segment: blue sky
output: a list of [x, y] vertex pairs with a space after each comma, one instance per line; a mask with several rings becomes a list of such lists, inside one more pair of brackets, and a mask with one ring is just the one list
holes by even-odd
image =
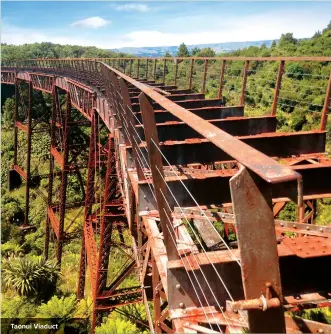
[[50, 42], [64, 44], [92, 45], [103, 48], [115, 48], [127, 46], [135, 47], [148, 46], [161, 46], [178, 45], [182, 42], [189, 44], [195, 44], [242, 41], [251, 41], [280, 38], [281, 33], [293, 32], [296, 38], [310, 37], [318, 30], [322, 30], [331, 19], [331, 2], [258, 2], [186, 1], [151, 1], [147, 2], [135, 1], [128, 2], [96, 1], [57, 1], [34, 2], [2, 1], [2, 24], [1, 41], [5, 43], [20, 44], [38, 42]]

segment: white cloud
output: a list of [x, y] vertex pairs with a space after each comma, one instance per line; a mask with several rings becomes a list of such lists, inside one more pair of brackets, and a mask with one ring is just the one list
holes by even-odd
[[9, 44], [18, 45], [34, 43], [49, 42], [53, 43], [66, 45], [67, 44], [73, 45], [90, 46], [96, 46], [102, 48], [105, 46], [103, 40], [97, 40], [79, 36], [73, 36], [68, 34], [46, 31], [40, 32], [39, 30], [31, 29], [21, 28], [5, 24], [7, 25], [3, 25], [1, 35], [1, 42]]
[[92, 17], [77, 21], [72, 23], [71, 26], [76, 27], [88, 28], [97, 29], [105, 26], [112, 22], [108, 20], [106, 20], [98, 16], [94, 17]]
[[[298, 15], [281, 15], [278, 13], [266, 13], [263, 15], [253, 15], [243, 18], [224, 18], [221, 20], [216, 15], [207, 17], [203, 16], [169, 18], [163, 23], [167, 28], [163, 29], [143, 30], [134, 30], [118, 39], [116, 47], [171, 46], [176, 46], [183, 42], [188, 45], [214, 43], [256, 41], [260, 40], [279, 39], [282, 33], [293, 32], [296, 38], [301, 38], [310, 37], [318, 30], [322, 30], [327, 24], [330, 18], [324, 17], [313, 17], [307, 12], [303, 12]], [[173, 28], [181, 26], [181, 29], [175, 29]], [[195, 27], [194, 31], [191, 27]], [[185, 28], [190, 27], [190, 29]]]
[[183, 42], [188, 45], [197, 44], [260, 40], [269, 39], [278, 39], [282, 33], [293, 32], [296, 38], [310, 37], [318, 30], [322, 30], [328, 23], [330, 19], [328, 13], [323, 13], [316, 17], [310, 13], [304, 11], [294, 16], [292, 12], [284, 13], [275, 12], [262, 15], [250, 15], [246, 17], [224, 17], [221, 21], [217, 14], [209, 16], [204, 15], [167, 17], [159, 25], [142, 29], [131, 29], [124, 33], [119, 33], [114, 30], [104, 29], [96, 35], [93, 30], [82, 34], [76, 29], [59, 30], [54, 28], [50, 29], [35, 29], [21, 28], [9, 25], [5, 22], [2, 27], [1, 37], [2, 42], [17, 45], [26, 43], [43, 42], [49, 42], [63, 44], [72, 44], [86, 46], [92, 45], [104, 49], [127, 47], [177, 46]]
[[144, 4], [125, 4], [121, 5], [112, 5], [112, 7], [117, 11], [134, 12], [146, 12], [150, 11], [150, 7], [148, 5]]

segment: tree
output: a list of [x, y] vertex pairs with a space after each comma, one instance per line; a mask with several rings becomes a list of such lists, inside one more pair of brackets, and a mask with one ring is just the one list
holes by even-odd
[[212, 48], [208, 47], [209, 48], [205, 48], [201, 50], [200, 51], [197, 56], [202, 57], [215, 57], [216, 53]]
[[201, 51], [201, 49], [197, 47], [196, 47], [192, 49], [191, 52], [192, 56], [197, 56]]
[[75, 294], [71, 294], [70, 296], [66, 297], [60, 297], [54, 296], [46, 303], [40, 305], [37, 310], [36, 318], [56, 319], [56, 323], [58, 323], [60, 328], [59, 333], [90, 333], [87, 315], [90, 315], [91, 301], [89, 301], [89, 305], [84, 301], [79, 301], [77, 305], [77, 300]]
[[277, 44], [276, 40], [273, 40], [271, 46], [271, 48], [276, 48]]
[[165, 58], [170, 58], [173, 56], [168, 52], [167, 51], [164, 55]]
[[56, 280], [59, 275], [58, 268], [54, 261], [45, 260], [40, 257], [20, 257], [10, 256], [12, 257], [2, 259], [2, 268], [3, 280], [6, 288], [13, 288], [19, 295], [40, 300], [45, 299], [54, 292]]
[[321, 30], [320, 32], [319, 30], [316, 32], [315, 33], [312, 37], [312, 39], [319, 38], [321, 36], [322, 36]]
[[1, 307], [1, 314], [2, 318], [24, 318], [33, 317], [35, 314], [35, 309], [34, 304], [33, 304], [28, 300], [19, 296], [15, 296], [14, 298], [2, 298]]
[[322, 32], [324, 33], [330, 30], [331, 30], [331, 21], [330, 21], [325, 29], [324, 28]]
[[285, 33], [287, 34], [282, 34], [280, 39], [279, 42], [280, 44], [285, 43], [297, 44], [298, 42], [298, 40], [297, 39], [293, 37], [293, 33]]
[[96, 334], [105, 334], [103, 333], [112, 334], [116, 334], [139, 333], [137, 329], [136, 325], [128, 321], [126, 321], [120, 318], [114, 313], [112, 313], [107, 319], [107, 321], [100, 326], [96, 328]]
[[280, 39], [278, 45], [279, 48], [284, 50], [288, 52], [294, 52], [296, 49], [298, 42], [298, 40], [297, 39], [293, 37], [293, 33], [285, 33], [287, 34], [282, 34]]
[[179, 57], [188, 57], [190, 56], [187, 46], [183, 43], [181, 44], [180, 44], [177, 55]]
[[2, 108], [2, 110], [3, 114], [2, 119], [4, 126], [4, 127], [9, 128], [14, 125], [14, 119], [13, 115], [14, 115], [15, 102], [13, 98], [7, 98]]
[[36, 317], [43, 318], [60, 318], [64, 322], [72, 319], [76, 310], [76, 297], [73, 293], [70, 297], [61, 297], [53, 296], [48, 302], [41, 305], [38, 309]]
[[302, 79], [305, 72], [302, 66], [297, 63], [292, 63], [288, 66], [287, 71], [287, 75], [289, 78], [293, 78], [299, 80], [301, 80]]

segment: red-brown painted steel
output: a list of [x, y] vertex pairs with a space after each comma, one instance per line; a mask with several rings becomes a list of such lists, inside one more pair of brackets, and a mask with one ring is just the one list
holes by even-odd
[[[148, 65], [149, 59], [144, 59], [146, 66], [141, 66], [140, 59], [117, 58], [112, 67], [99, 60], [32, 60], [7, 63], [13, 67], [2, 73], [2, 83], [16, 84], [15, 131], [15, 144], [14, 162], [16, 172], [29, 180], [30, 176], [17, 165], [17, 130], [22, 129], [30, 135], [29, 126], [16, 118], [20, 97], [17, 80], [28, 81], [31, 88], [53, 94], [53, 108], [51, 124], [51, 154], [49, 182], [48, 210], [45, 241], [45, 255], [47, 259], [51, 225], [58, 239], [57, 257], [60, 263], [64, 235], [64, 215], [66, 207], [66, 174], [77, 167], [74, 161], [68, 161], [68, 128], [76, 123], [70, 122], [68, 104], [65, 124], [55, 121], [55, 115], [61, 113], [56, 89], [67, 91], [68, 101], [92, 124], [86, 193], [85, 212], [77, 297], [83, 298], [86, 266], [89, 265], [93, 298], [92, 333], [100, 322], [102, 313], [120, 306], [143, 301], [149, 315], [148, 298], [154, 299], [154, 319], [148, 315], [149, 322], [156, 332], [173, 332], [177, 330], [191, 330], [208, 332], [208, 320], [213, 313], [214, 321], [209, 332], [217, 332], [217, 325], [227, 326], [227, 331], [245, 327], [243, 316], [229, 310], [225, 319], [223, 313], [197, 304], [193, 286], [187, 283], [188, 271], [198, 272], [201, 264], [209, 277], [215, 277], [212, 266], [217, 265], [217, 273], [231, 278], [229, 282], [238, 305], [259, 305], [265, 301], [265, 311], [249, 308], [248, 313], [249, 330], [256, 332], [285, 332], [285, 326], [293, 327], [293, 323], [285, 322], [282, 308], [297, 307], [289, 295], [282, 296], [283, 292], [300, 291], [303, 297], [297, 305], [305, 308], [316, 296], [304, 297], [309, 283], [313, 285], [319, 280], [311, 276], [300, 280], [300, 286], [293, 286], [285, 262], [289, 261], [296, 270], [306, 270], [306, 274], [318, 267], [319, 260], [325, 269], [330, 258], [323, 250], [329, 252], [328, 228], [310, 227], [306, 223], [312, 221], [315, 211], [313, 201], [317, 198], [331, 196], [329, 183], [319, 180], [328, 176], [330, 160], [320, 157], [325, 148], [325, 142], [317, 141], [310, 143], [303, 153], [301, 144], [297, 147], [297, 136], [289, 144], [293, 154], [302, 154], [296, 158], [286, 155], [286, 148], [275, 150], [283, 157], [283, 165], [245, 143], [264, 139], [270, 143], [271, 138], [291, 138], [286, 134], [264, 134], [253, 137], [236, 138], [185, 108], [206, 108], [220, 108], [226, 61], [245, 61], [241, 100], [243, 105], [249, 61], [280, 61], [272, 111], [276, 110], [282, 75], [285, 62], [306, 60], [331, 61], [331, 57], [303, 58], [294, 57], [246, 58], [239, 57], [207, 58], [192, 58], [188, 82], [189, 90], [193, 87], [194, 65], [205, 61], [202, 90], [206, 88], [208, 61], [221, 61], [219, 100], [203, 100], [204, 96], [188, 91], [175, 91], [176, 86], [165, 86], [166, 74], [171, 69], [170, 62], [175, 60], [175, 85], [179, 62], [188, 58], [162, 58], [163, 68], [162, 85], [149, 80]], [[173, 184], [181, 185], [180, 179], [191, 185], [186, 188], [198, 198], [197, 194], [203, 190], [206, 196], [214, 200], [225, 210], [234, 210], [235, 216], [221, 218], [226, 225], [235, 225], [239, 250], [232, 250], [241, 261], [241, 268], [224, 269], [236, 262], [229, 253], [199, 251], [178, 218], [186, 218], [187, 213], [177, 218], [172, 211], [174, 200], [170, 198], [167, 186], [172, 190], [171, 196], [182, 196], [178, 203], [183, 203], [183, 196], [189, 196], [184, 190], [174, 189]], [[194, 143], [198, 147], [208, 144], [225, 153], [231, 159], [217, 162], [211, 157], [208, 166], [201, 159], [193, 160], [196, 166], [163, 166], [164, 143], [159, 144], [158, 135], [162, 128], [170, 129], [171, 125], [156, 125], [155, 119], [161, 112], [181, 121], [190, 129], [180, 134], [188, 143]], [[123, 229], [127, 227], [127, 216], [129, 220], [130, 232], [133, 237], [132, 252], [134, 256], [108, 287], [106, 283], [111, 245], [117, 244], [112, 238], [112, 229], [117, 229], [122, 247], [131, 247], [124, 244]], [[92, 212], [95, 190], [94, 173], [96, 166], [107, 165], [105, 194], [96, 212]], [[307, 253], [305, 243], [298, 238], [301, 250], [294, 249], [280, 233], [284, 231], [298, 231], [303, 234], [304, 228], [314, 244], [320, 242], [321, 246]], [[295, 199], [300, 208], [299, 222], [284, 222], [273, 219], [290, 199]], [[62, 184], [60, 205], [54, 206], [52, 199], [54, 161], [58, 161], [62, 167]], [[208, 193], [216, 193], [214, 182], [223, 175], [227, 183], [231, 176], [232, 203], [217, 202], [229, 189], [228, 183], [218, 190], [219, 196], [210, 197]], [[111, 131], [107, 146], [97, 145], [96, 117]], [[120, 284], [136, 269], [136, 264], [140, 269], [142, 287], [120, 288]], [[180, 155], [175, 151], [183, 149], [182, 154], [188, 153], [187, 147], [176, 141], [164, 145], [172, 148], [173, 157], [166, 157], [171, 161], [179, 161]], [[330, 80], [320, 124], [324, 131], [330, 103]], [[203, 229], [204, 217], [198, 209], [198, 215], [200, 238], [212, 237], [213, 229]], [[154, 190], [158, 207], [142, 207], [142, 203], [155, 200], [150, 193], [143, 195], [142, 189], [148, 190], [148, 183]], [[144, 77], [140, 82], [125, 75], [126, 61], [130, 62], [129, 75], [133, 73], [133, 65], [137, 65], [137, 78]], [[55, 139], [55, 131], [65, 131], [65, 145], [60, 147]], [[271, 185], [275, 194], [284, 194], [272, 208]], [[205, 293], [210, 287], [199, 273], [198, 284], [202, 284]], [[322, 277], [318, 284], [326, 291], [331, 287]], [[96, 242], [96, 225], [100, 223], [100, 247]], [[209, 189], [200, 188], [206, 180], [214, 180]], [[220, 303], [225, 305], [227, 298], [217, 291]], [[181, 295], [181, 282], [191, 297]], [[208, 291], [207, 300], [215, 307], [215, 300]], [[193, 302], [194, 307], [185, 308], [184, 299]], [[300, 138], [310, 135], [321, 136], [325, 133], [303, 133]], [[59, 221], [53, 211], [55, 207], [60, 209]], [[301, 257], [310, 262], [307, 268], [300, 261]], [[136, 119], [143, 124], [144, 137], [137, 123]], [[134, 152], [133, 161], [129, 162], [131, 146]], [[143, 162], [143, 168], [138, 166], [145, 157], [150, 160]], [[215, 172], [216, 162], [223, 170]], [[208, 282], [214, 287], [219, 283], [213, 280]], [[87, 125], [79, 119], [75, 125]], [[153, 75], [156, 80], [156, 58]], [[238, 172], [238, 163], [245, 167]], [[175, 276], [184, 278], [176, 283]], [[194, 133], [198, 133], [200, 138], [192, 138]], [[280, 282], [280, 267], [284, 282]], [[190, 154], [199, 157], [191, 149]], [[244, 287], [245, 296], [240, 295]], [[157, 223], [160, 219], [162, 229]]]

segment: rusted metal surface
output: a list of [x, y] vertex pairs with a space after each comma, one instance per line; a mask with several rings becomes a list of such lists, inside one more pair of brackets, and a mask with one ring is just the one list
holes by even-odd
[[282, 242], [292, 250], [298, 257], [305, 258], [314, 257], [327, 256], [331, 256], [331, 243], [329, 239], [325, 239], [317, 237], [309, 236], [304, 237], [297, 237], [293, 239], [289, 238], [285, 238]]
[[222, 62], [220, 74], [220, 83], [218, 93], [218, 98], [221, 99], [222, 99], [223, 88], [223, 84], [225, 71], [226, 64], [226, 60], [222, 60]]
[[278, 100], [281, 87], [282, 77], [284, 72], [285, 62], [284, 60], [281, 60], [279, 65], [277, 77], [276, 88], [275, 86], [274, 97], [272, 107], [271, 115], [276, 115]]
[[[209, 120], [210, 123], [232, 135], [237, 136], [249, 136], [269, 132], [274, 132], [276, 129], [276, 120], [274, 117], [266, 116], [267, 117], [245, 118], [247, 117], [228, 118], [221, 120], [217, 119], [213, 120]], [[185, 123], [173, 121], [174, 122], [157, 124], [158, 135], [160, 142], [175, 140], [179, 141], [191, 138], [202, 138], [202, 136], [192, 129]], [[143, 129], [141, 125], [138, 125], [136, 129], [142, 139], [144, 138], [143, 133]]]
[[[230, 180], [231, 193], [236, 223], [237, 236], [240, 247], [240, 260], [242, 271], [242, 277], [245, 296], [246, 300], [259, 298], [269, 283], [272, 288], [272, 296], [282, 300], [282, 288], [280, 277], [275, 230], [273, 220], [271, 187], [264, 181], [244, 168]], [[280, 304], [278, 308], [268, 309], [262, 313], [257, 310], [248, 310], [248, 319], [250, 331], [258, 333], [271, 332], [280, 333], [285, 332], [285, 324], [283, 311]], [[258, 233], [252, 233], [252, 231], [258, 231]]]
[[249, 66], [249, 60], [245, 60], [243, 71], [242, 83], [242, 87], [240, 100], [240, 104], [243, 105], [245, 104], [245, 96], [247, 80], [247, 74]]
[[70, 128], [68, 124], [71, 118], [71, 95], [68, 93], [66, 97], [66, 108], [64, 125], [63, 142], [63, 159], [62, 157], [63, 164], [63, 168], [61, 178], [60, 202], [59, 219], [59, 235], [56, 254], [57, 259], [57, 263], [60, 265], [61, 264], [63, 247], [63, 237], [65, 214], [67, 195], [68, 171], [64, 167], [68, 164], [69, 154], [69, 150], [70, 132]]
[[[301, 154], [316, 153], [324, 152], [325, 138], [325, 133], [298, 132], [300, 133], [289, 133], [283, 136], [279, 133], [273, 133], [257, 135], [253, 136], [239, 137], [240, 141], [246, 145], [258, 149], [265, 154], [271, 157], [288, 157], [294, 155], [299, 151]], [[184, 141], [169, 141], [160, 143], [161, 150], [168, 160], [173, 165], [182, 165], [196, 163], [209, 163], [213, 161], [228, 161], [235, 160], [225, 151], [219, 149], [214, 145], [205, 139], [193, 138], [189, 138]], [[289, 139], [287, 142], [287, 146], [283, 147], [286, 140], [285, 136]], [[298, 166], [292, 168], [300, 168]]]
[[328, 82], [327, 90], [326, 92], [324, 104], [322, 114], [320, 126], [320, 130], [323, 131], [325, 131], [328, 117], [329, 112], [330, 114], [331, 98], [331, 72], [330, 75]]
[[[109, 143], [90, 150], [90, 156], [96, 153], [95, 163], [88, 162], [88, 174], [91, 176], [96, 166], [106, 165], [105, 190], [100, 208], [93, 212], [95, 184], [90, 177], [87, 183], [85, 208], [89, 217], [84, 224], [79, 275], [78, 298], [84, 298], [85, 274], [88, 259], [94, 303], [92, 314], [92, 333], [100, 322], [102, 314], [120, 306], [144, 301], [149, 322], [155, 332], [220, 332], [219, 325], [225, 326], [225, 332], [247, 328], [245, 315], [224, 310], [230, 298], [238, 308], [248, 310], [249, 331], [280, 332], [287, 330], [299, 330], [287, 318], [284, 323], [283, 308], [294, 311], [303, 308], [329, 305], [330, 284], [327, 272], [330, 265], [329, 227], [312, 226], [316, 212], [315, 199], [331, 196], [330, 172], [331, 161], [325, 157], [325, 125], [330, 98], [327, 94], [321, 120], [321, 131], [297, 133], [275, 133], [275, 117], [244, 118], [244, 106], [224, 106], [222, 95], [226, 61], [244, 61], [243, 81], [241, 99], [243, 105], [249, 63], [255, 61], [280, 61], [272, 111], [276, 110], [285, 62], [309, 60], [331, 61], [330, 57], [305, 58], [291, 57], [257, 57], [191, 58], [188, 76], [188, 89], [180, 89], [176, 86], [180, 63], [188, 58], [171, 58], [154, 59], [153, 75], [147, 58], [131, 59], [31, 60], [5, 63], [8, 67], [1, 77], [2, 83], [13, 84], [18, 80], [29, 82], [32, 88], [53, 94], [53, 112], [59, 113], [59, 105], [54, 89], [66, 90], [74, 107], [85, 117], [85, 121], [68, 121], [64, 127], [52, 114], [51, 128], [51, 151], [50, 172], [58, 161], [62, 168], [61, 175], [78, 170], [74, 162], [66, 161], [64, 149], [53, 134], [73, 126], [87, 126], [96, 116], [110, 132]], [[59, 240], [64, 239], [65, 234], [55, 214], [59, 208], [61, 217], [70, 204], [62, 199], [60, 204], [53, 203], [52, 185], [54, 173], [50, 173], [45, 244], [45, 257], [47, 257], [51, 227]], [[133, 256], [120, 273], [107, 285], [107, 275], [111, 246], [131, 248]], [[203, 93], [207, 85], [208, 62], [221, 61], [220, 84], [217, 99], [206, 99]], [[300, 214], [296, 223], [274, 219], [290, 199], [298, 204]], [[224, 241], [211, 225], [219, 221], [239, 239], [234, 242]], [[193, 93], [193, 75], [204, 60], [202, 93]], [[120, 285], [137, 268], [142, 286], [120, 289]], [[164, 81], [175, 60], [175, 85]], [[192, 240], [187, 219], [194, 225], [202, 244]], [[132, 245], [124, 245], [123, 230], [128, 227], [132, 237]], [[17, 164], [17, 148], [15, 148], [14, 161], [16, 174], [29, 178]], [[15, 119], [15, 130], [28, 130], [25, 120]], [[161, 64], [161, 84], [157, 81], [157, 62]], [[217, 278], [219, 274], [232, 295], [230, 296]], [[120, 243], [112, 240], [112, 229], [117, 231]], [[206, 208], [222, 208], [222, 212], [207, 213]], [[294, 232], [296, 237], [290, 239], [283, 236], [284, 232]], [[100, 221], [100, 244], [96, 244], [97, 228]], [[293, 239], [300, 243], [302, 251], [292, 247]], [[150, 312], [147, 301], [154, 299], [154, 311]], [[234, 183], [243, 178], [243, 186], [236, 189]], [[314, 247], [307, 256], [307, 240], [313, 240], [308, 247]], [[306, 324], [309, 331], [316, 331], [314, 325]], [[130, 77], [135, 69], [138, 81]], [[90, 141], [95, 141], [93, 130]], [[240, 164], [246, 167], [238, 172]], [[229, 181], [232, 189], [231, 201]], [[180, 205], [179, 211], [173, 208]]]
[[171, 211], [167, 204], [167, 189], [164, 180], [164, 175], [162, 159], [159, 149], [159, 143], [153, 109], [147, 98], [143, 93], [139, 97], [143, 120], [145, 127], [145, 136], [149, 154], [148, 155], [149, 162], [153, 180], [156, 199], [162, 226], [162, 229], [165, 245], [169, 259], [174, 259], [178, 257], [176, 250], [176, 245], [174, 245], [175, 236], [171, 226], [172, 225], [171, 218]]

